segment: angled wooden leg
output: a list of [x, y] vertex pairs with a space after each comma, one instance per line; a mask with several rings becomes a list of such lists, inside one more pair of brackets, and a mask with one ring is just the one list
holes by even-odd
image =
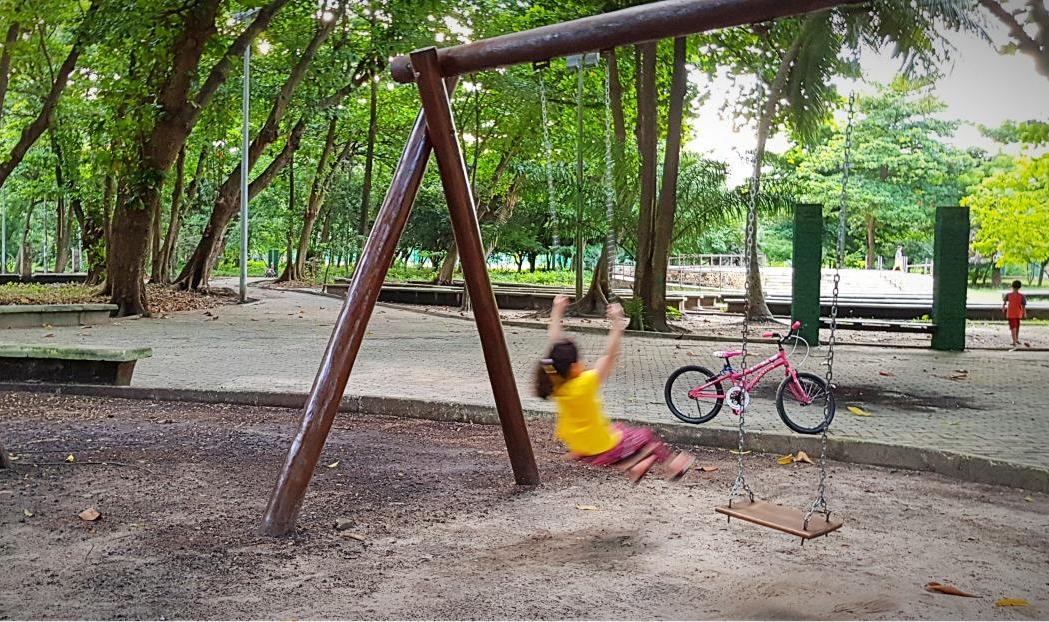
[[446, 198], [468, 290], [501, 423], [515, 479], [521, 485], [539, 484], [538, 472], [523, 415], [521, 404], [495, 299], [489, 279], [475, 207], [461, 151], [455, 135], [456, 130], [447, 90], [441, 77], [435, 47], [411, 53], [412, 65], [416, 73], [418, 87]]
[[[407, 221], [425, 171], [432, 147], [427, 135], [424, 113], [420, 113], [393, 176], [389, 190], [382, 204], [347, 291], [344, 303], [304, 408], [299, 428], [271, 495], [263, 520], [262, 533], [273, 536], [285, 535], [293, 528], [303, 500], [341, 400], [368, 323]], [[451, 79], [449, 88], [454, 88], [455, 80]]]

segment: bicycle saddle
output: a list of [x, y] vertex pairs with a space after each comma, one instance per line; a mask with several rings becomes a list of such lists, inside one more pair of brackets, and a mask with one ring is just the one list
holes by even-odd
[[745, 351], [713, 351], [713, 356], [720, 358], [725, 358], [727, 359], [743, 355]]

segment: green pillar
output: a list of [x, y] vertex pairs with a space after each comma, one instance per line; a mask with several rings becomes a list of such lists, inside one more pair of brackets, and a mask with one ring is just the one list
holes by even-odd
[[815, 345], [819, 344], [820, 301], [823, 225], [822, 205], [800, 204], [795, 206], [792, 263], [792, 298], [791, 313], [792, 319], [802, 322], [800, 335], [811, 344]]
[[970, 225], [969, 211], [968, 207], [942, 206], [937, 208], [934, 233], [932, 318], [937, 327], [932, 339], [932, 349], [944, 351], [961, 351], [965, 349], [965, 341]]

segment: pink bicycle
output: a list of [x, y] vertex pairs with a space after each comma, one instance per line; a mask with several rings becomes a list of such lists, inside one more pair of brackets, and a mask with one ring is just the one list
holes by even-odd
[[[725, 360], [724, 368], [717, 374], [702, 366], [692, 365], [681, 367], [671, 374], [665, 385], [665, 400], [672, 413], [685, 423], [700, 424], [712, 420], [720, 411], [725, 402], [737, 414], [749, 405], [752, 391], [765, 375], [778, 368], [784, 368], [785, 375], [776, 392], [776, 404], [780, 417], [789, 428], [801, 434], [820, 434], [830, 425], [835, 413], [834, 398], [824, 379], [814, 374], [798, 372], [793, 368], [783, 345], [788, 338], [807, 344], [796, 332], [801, 324], [795, 321], [785, 336], [771, 332], [764, 333], [765, 337], [777, 338], [778, 353], [756, 365], [742, 370], [732, 368], [731, 359], [743, 355], [743, 351], [719, 351], [712, 354]], [[732, 384], [728, 391], [724, 391], [723, 383]]]

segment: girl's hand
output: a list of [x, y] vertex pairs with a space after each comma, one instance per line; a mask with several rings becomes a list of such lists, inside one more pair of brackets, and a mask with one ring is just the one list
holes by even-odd
[[569, 304], [569, 298], [565, 295], [559, 294], [555, 296], [553, 303], [552, 311], [559, 314], [563, 314], [567, 308]]
[[623, 324], [624, 314], [621, 304], [616, 303], [609, 305], [607, 312], [607, 319], [612, 323], [613, 327], [617, 327]]

